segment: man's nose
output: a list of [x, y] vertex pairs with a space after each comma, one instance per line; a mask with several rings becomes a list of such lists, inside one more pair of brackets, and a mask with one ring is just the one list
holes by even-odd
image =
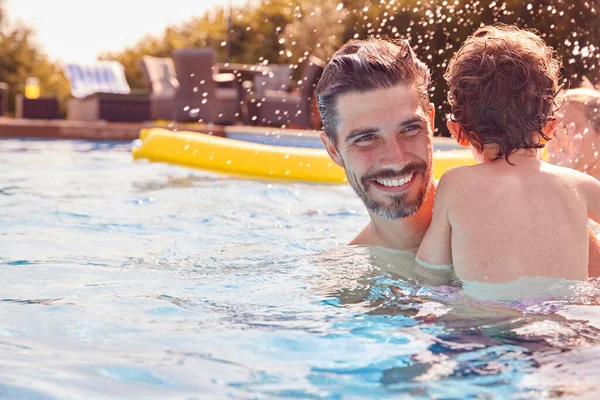
[[408, 150], [406, 144], [401, 142], [403, 141], [399, 138], [392, 138], [384, 142], [381, 150], [379, 162], [381, 166], [396, 167], [401, 167], [409, 162], [408, 157]]

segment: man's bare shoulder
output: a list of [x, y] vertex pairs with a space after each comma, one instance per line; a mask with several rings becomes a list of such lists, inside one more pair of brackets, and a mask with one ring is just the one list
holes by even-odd
[[373, 228], [372, 230], [371, 224], [367, 224], [363, 229], [352, 241], [347, 244], [350, 245], [380, 245], [374, 236]]

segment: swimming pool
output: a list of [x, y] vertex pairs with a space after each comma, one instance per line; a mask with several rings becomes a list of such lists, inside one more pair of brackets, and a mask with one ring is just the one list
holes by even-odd
[[366, 212], [349, 187], [240, 180], [175, 166], [131, 161], [128, 143], [26, 140], [1, 140], [0, 145], [0, 282], [0, 398], [31, 399], [116, 398], [299, 398], [303, 399], [414, 398], [534, 398], [569, 395], [596, 399], [600, 392], [597, 376], [600, 364], [600, 314], [597, 309], [600, 284], [527, 279], [512, 286], [464, 286], [452, 275], [439, 275], [413, 264], [413, 255], [384, 249], [344, 246], [368, 221]]

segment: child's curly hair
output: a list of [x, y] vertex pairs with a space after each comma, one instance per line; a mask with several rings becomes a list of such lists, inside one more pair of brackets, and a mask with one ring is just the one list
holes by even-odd
[[496, 144], [500, 147], [496, 158], [504, 158], [510, 163], [507, 157], [519, 149], [543, 148], [539, 138], [550, 140], [542, 131], [546, 123], [554, 118], [554, 114], [557, 107], [555, 100], [561, 88], [558, 85], [559, 72], [561, 64], [553, 49], [545, 44], [542, 38], [530, 31], [504, 25], [482, 27], [466, 40], [451, 60], [445, 73], [444, 77], [449, 86], [448, 100], [452, 108], [452, 120], [461, 124], [460, 136], [464, 135], [475, 148], [482, 152], [484, 144]]

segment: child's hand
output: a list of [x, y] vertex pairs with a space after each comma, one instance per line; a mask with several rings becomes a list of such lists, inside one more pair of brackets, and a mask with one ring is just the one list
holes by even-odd
[[580, 160], [582, 145], [582, 138], [589, 133], [586, 128], [583, 133], [576, 133], [576, 124], [572, 122], [564, 129], [557, 129], [554, 133], [554, 137], [547, 145], [550, 163], [568, 168], [577, 169]]

